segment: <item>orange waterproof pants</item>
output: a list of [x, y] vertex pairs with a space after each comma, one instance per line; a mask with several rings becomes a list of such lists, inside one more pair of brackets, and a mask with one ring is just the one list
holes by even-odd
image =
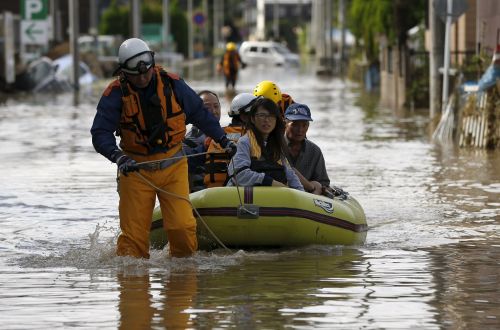
[[[197, 248], [196, 227], [196, 221], [192, 213], [192, 208], [189, 202], [176, 196], [157, 191], [133, 171], [127, 175], [120, 175], [119, 191], [120, 195], [119, 209], [121, 233], [118, 239], [117, 248], [117, 255], [149, 258], [149, 237], [152, 215], [157, 196], [159, 201], [163, 218], [163, 227], [165, 228], [170, 246], [170, 255], [174, 257], [186, 257], [192, 255]], [[189, 199], [188, 167], [186, 157], [162, 170], [149, 171], [141, 169], [139, 173], [156, 186], [170, 193]], [[166, 153], [147, 156], [132, 156], [138, 162], [153, 160], [164, 159], [172, 156], [180, 149], [180, 145]]]

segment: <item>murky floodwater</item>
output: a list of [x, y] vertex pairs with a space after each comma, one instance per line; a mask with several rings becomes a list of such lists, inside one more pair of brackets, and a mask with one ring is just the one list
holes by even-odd
[[[260, 79], [274, 79], [283, 90], [311, 107], [314, 119], [308, 136], [323, 148], [331, 180], [355, 196], [364, 207], [370, 227], [366, 244], [360, 247], [310, 247], [301, 249], [257, 252], [231, 251], [200, 252], [190, 259], [170, 259], [165, 251], [155, 251], [149, 261], [114, 257], [114, 248], [118, 231], [117, 206], [118, 198], [114, 185], [115, 166], [93, 151], [89, 131], [100, 92], [82, 95], [80, 106], [74, 107], [72, 95], [22, 97], [7, 100], [0, 107], [0, 153], [2, 161], [0, 195], [0, 329], [120, 328], [124, 329], [169, 328], [239, 328], [243, 329], [314, 328], [399, 328], [495, 329], [500, 327], [500, 152], [455, 149], [436, 146], [429, 142], [430, 133], [427, 113], [398, 114], [378, 106], [374, 98], [360, 95], [354, 84], [336, 79], [323, 79], [289, 70], [278, 69], [274, 71], [244, 70], [237, 90], [250, 91]], [[196, 90], [210, 88], [223, 93], [223, 82], [219, 78], [205, 81], [188, 81]]]

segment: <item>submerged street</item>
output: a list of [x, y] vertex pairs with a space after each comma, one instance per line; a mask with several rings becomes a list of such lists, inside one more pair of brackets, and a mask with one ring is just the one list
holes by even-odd
[[[313, 119], [307, 137], [322, 148], [331, 182], [353, 195], [364, 208], [369, 228], [366, 243], [356, 247], [322, 246], [266, 251], [201, 251], [189, 259], [169, 259], [167, 251], [154, 251], [149, 261], [115, 257], [115, 247], [119, 226], [115, 177], [116, 167], [94, 151], [89, 133], [97, 102], [107, 82], [100, 82], [90, 91], [81, 91], [79, 106], [73, 106], [73, 94], [47, 95], [15, 95], [0, 103], [0, 155], [3, 162], [0, 192], [0, 313], [5, 329], [64, 329], [70, 327], [110, 329], [167, 328], [339, 328], [426, 328], [491, 329], [500, 327], [500, 152], [435, 145], [432, 141], [428, 110], [394, 111], [379, 105], [375, 96], [364, 94], [356, 83], [336, 78], [321, 78], [309, 73], [287, 68], [266, 69], [250, 67], [241, 71], [236, 92], [251, 92], [259, 80], [272, 80], [296, 101], [309, 105]], [[222, 124], [227, 124], [230, 98], [225, 96], [223, 78], [218, 77], [185, 81], [197, 91], [210, 88], [222, 97]]]

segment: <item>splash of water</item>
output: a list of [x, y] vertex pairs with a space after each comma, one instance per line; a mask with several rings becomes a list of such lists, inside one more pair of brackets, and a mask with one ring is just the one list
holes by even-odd
[[[236, 265], [248, 258], [259, 256], [262, 252], [248, 252], [240, 250], [233, 250], [229, 251], [222, 249], [210, 251], [197, 251], [191, 258], [173, 258], [169, 256], [169, 244], [161, 250], [150, 250], [150, 259], [116, 256], [116, 244], [120, 231], [116, 226], [105, 221], [96, 225], [94, 231], [87, 235], [88, 240], [68, 244], [64, 242], [50, 243], [59, 246], [59, 252], [41, 255], [31, 253], [14, 260], [14, 264], [23, 268], [37, 268], [41, 269], [56, 268], [71, 268], [88, 272], [105, 271], [117, 272], [129, 275], [140, 275], [152, 270], [159, 270], [163, 272], [181, 271], [191, 269], [195, 269], [199, 271], [221, 271], [228, 267]], [[46, 250], [47, 246], [39, 248]], [[271, 255], [266, 251], [265, 256]], [[64, 246], [68, 249], [63, 251]]]

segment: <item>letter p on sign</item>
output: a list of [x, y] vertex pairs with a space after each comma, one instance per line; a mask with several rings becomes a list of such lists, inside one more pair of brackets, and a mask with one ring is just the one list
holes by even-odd
[[45, 20], [47, 17], [48, 9], [47, 0], [21, 0], [21, 8], [23, 15], [23, 19], [28, 20]]

